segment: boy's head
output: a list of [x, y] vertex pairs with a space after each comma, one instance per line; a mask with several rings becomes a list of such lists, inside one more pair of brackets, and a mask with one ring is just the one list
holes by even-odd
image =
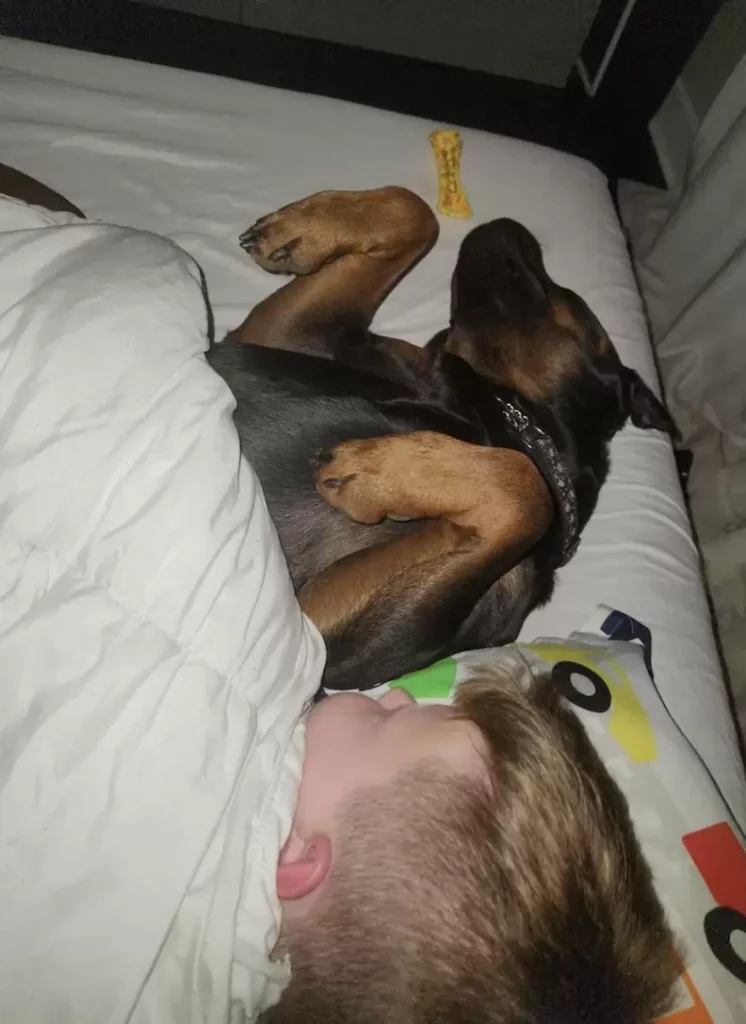
[[284, 905], [283, 951], [290, 952], [293, 978], [279, 1006], [266, 1015], [271, 1022], [382, 1024], [480, 1024], [645, 1024], [665, 1012], [680, 965], [671, 936], [633, 832], [623, 797], [606, 772], [574, 714], [564, 707], [547, 677], [529, 682], [492, 674], [461, 685], [453, 707], [418, 706], [402, 691], [391, 691], [378, 702], [351, 693], [325, 699], [308, 717], [306, 761], [293, 830], [278, 867], [278, 893]]

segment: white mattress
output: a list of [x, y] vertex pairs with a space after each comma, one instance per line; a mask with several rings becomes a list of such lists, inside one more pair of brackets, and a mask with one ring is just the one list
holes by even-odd
[[[237, 245], [236, 235], [259, 215], [319, 189], [407, 185], [434, 203], [436, 182], [428, 137], [431, 123], [326, 99], [279, 91], [244, 83], [0, 38], [0, 159], [54, 186], [92, 217], [170, 235], [199, 260], [205, 272], [219, 332], [233, 326], [278, 283], [248, 262]], [[613, 442], [613, 469], [575, 559], [562, 572], [552, 603], [529, 616], [522, 637], [561, 636], [581, 627], [600, 602], [628, 612], [652, 628], [655, 681], [670, 712], [705, 761], [739, 822], [746, 826], [746, 791], [693, 542], [669, 443], [663, 437], [629, 428]], [[438, 247], [389, 298], [376, 321], [376, 328], [423, 344], [447, 320], [449, 280], [460, 239], [475, 223], [505, 214], [525, 222], [543, 244], [549, 273], [584, 296], [610, 333], [623, 359], [652, 382], [655, 375], [642, 309], [613, 207], [601, 174], [583, 161], [525, 143], [466, 129], [462, 165], [463, 180], [476, 216], [469, 221], [443, 219]]]

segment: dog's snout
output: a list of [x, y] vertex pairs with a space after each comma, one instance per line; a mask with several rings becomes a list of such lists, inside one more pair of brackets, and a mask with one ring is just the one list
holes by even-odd
[[469, 233], [462, 245], [453, 281], [452, 294], [452, 314], [456, 322], [465, 327], [483, 327], [488, 324], [511, 322], [522, 329], [528, 329], [547, 313], [551, 283], [544, 267], [540, 245], [529, 230], [519, 223], [508, 218], [502, 218], [479, 226]]

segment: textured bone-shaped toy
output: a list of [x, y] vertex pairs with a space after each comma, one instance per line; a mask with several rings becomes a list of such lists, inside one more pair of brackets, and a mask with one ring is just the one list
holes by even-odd
[[464, 218], [472, 216], [473, 212], [462, 186], [460, 174], [460, 160], [462, 149], [462, 140], [459, 132], [452, 130], [438, 130], [431, 133], [430, 140], [434, 153], [438, 177], [438, 211], [449, 216]]

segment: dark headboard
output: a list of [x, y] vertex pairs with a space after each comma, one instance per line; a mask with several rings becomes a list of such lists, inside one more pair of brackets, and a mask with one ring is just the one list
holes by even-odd
[[611, 178], [623, 176], [663, 185], [647, 125], [667, 94], [723, 0], [602, 0], [576, 67], [564, 89], [336, 44], [236, 25], [124, 0], [5, 0], [0, 11], [0, 32], [8, 35], [345, 99], [443, 122], [507, 134], [573, 152], [592, 160]]

